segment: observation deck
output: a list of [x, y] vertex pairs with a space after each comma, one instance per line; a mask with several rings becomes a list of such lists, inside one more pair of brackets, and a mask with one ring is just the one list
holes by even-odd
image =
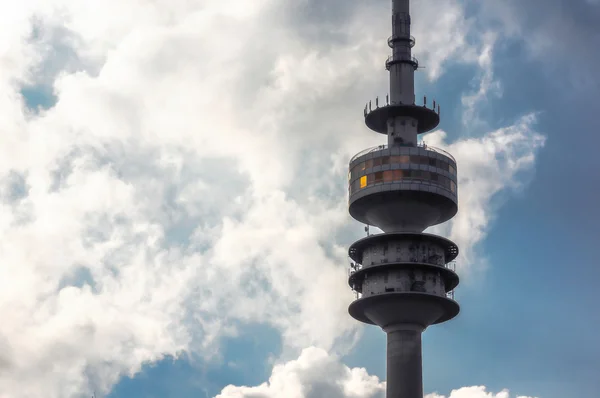
[[352, 217], [365, 224], [377, 226], [386, 232], [391, 232], [400, 227], [411, 232], [421, 232], [428, 227], [447, 221], [455, 215], [458, 209], [456, 160], [443, 150], [423, 145], [415, 147], [410, 146], [388, 148], [385, 144], [362, 152], [353, 157], [349, 165], [349, 211]]

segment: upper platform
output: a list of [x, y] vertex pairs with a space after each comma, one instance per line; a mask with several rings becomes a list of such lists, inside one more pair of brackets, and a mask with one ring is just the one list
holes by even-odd
[[417, 130], [418, 135], [432, 130], [438, 126], [440, 122], [439, 109], [430, 109], [425, 105], [421, 106], [413, 104], [403, 104], [391, 103], [384, 106], [371, 109], [368, 104], [364, 112], [366, 126], [376, 132], [388, 135], [388, 120], [398, 117], [410, 117], [418, 121]]

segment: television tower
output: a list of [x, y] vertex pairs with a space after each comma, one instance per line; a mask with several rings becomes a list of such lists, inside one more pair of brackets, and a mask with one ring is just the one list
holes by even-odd
[[[417, 142], [417, 135], [433, 130], [439, 123], [440, 106], [433, 101], [430, 108], [425, 97], [422, 105], [415, 105], [414, 73], [420, 65], [411, 53], [416, 41], [410, 32], [409, 0], [393, 0], [392, 35], [387, 41], [393, 52], [384, 65], [390, 74], [390, 93], [384, 104], [368, 102], [364, 112], [366, 125], [375, 132], [387, 135], [387, 144], [362, 151], [351, 159], [349, 166], [349, 213], [354, 219], [367, 225], [367, 236], [350, 245], [349, 255], [352, 260], [349, 283], [357, 297], [349, 307], [350, 315], [361, 322], [380, 326], [387, 335], [387, 398], [423, 398], [421, 334], [428, 326], [450, 320], [459, 313], [459, 304], [454, 300], [453, 289], [460, 283], [452, 261], [458, 256], [458, 246], [446, 238], [422, 232], [427, 228], [450, 220], [457, 212], [457, 175], [456, 162], [450, 154]], [[383, 230], [382, 234], [368, 234], [368, 226], [375, 226]]]

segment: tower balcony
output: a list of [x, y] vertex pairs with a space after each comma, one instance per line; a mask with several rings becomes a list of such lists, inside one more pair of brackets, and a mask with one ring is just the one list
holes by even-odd
[[412, 36], [407, 36], [393, 35], [388, 38], [387, 42], [389, 47], [393, 48], [396, 43], [408, 43], [409, 48], [413, 48], [415, 46], [416, 42], [415, 38]]
[[357, 241], [350, 246], [348, 253], [350, 259], [362, 269], [395, 262], [428, 264], [434, 266], [442, 266], [454, 271], [454, 261], [459, 253], [458, 246], [449, 239], [437, 235], [426, 233], [418, 233], [396, 232], [370, 235]]
[[[417, 262], [395, 262], [393, 263], [380, 264], [376, 266], [364, 267], [359, 264], [354, 264], [348, 271], [348, 284], [354, 292], [362, 298], [365, 291], [365, 281], [369, 276], [372, 280], [374, 275], [380, 274], [389, 275], [385, 282], [391, 276], [400, 279], [405, 278], [409, 274], [420, 273], [424, 275], [428, 274], [433, 275], [433, 280], [444, 280], [444, 287], [439, 289], [435, 294], [441, 296], [453, 298], [454, 289], [459, 285], [459, 278], [455, 271], [454, 264], [442, 265], [443, 266]], [[413, 282], [409, 287], [395, 286], [392, 282], [389, 286], [383, 285], [383, 291], [379, 292], [371, 291], [367, 296], [379, 293], [396, 292], [408, 292], [418, 290], [420, 285]]]
[[352, 260], [348, 283], [358, 298], [350, 306], [349, 310], [351, 315], [361, 322], [376, 324], [382, 326], [404, 323], [419, 324], [424, 327], [449, 320], [458, 314], [459, 306], [453, 299], [453, 291], [460, 282], [455, 270], [454, 261], [458, 254], [458, 247], [450, 240], [433, 234], [411, 233], [384, 233], [368, 236], [352, 244], [349, 250], [349, 255]]
[[364, 112], [365, 122], [368, 128], [376, 132], [387, 135], [388, 131], [388, 121], [396, 117], [411, 117], [417, 121], [417, 132], [421, 134], [432, 130], [438, 126], [440, 121], [440, 107], [434, 100], [432, 108], [428, 108], [426, 96], [422, 105], [397, 103], [389, 101], [389, 97], [386, 97], [386, 104], [380, 107], [378, 98], [376, 99], [374, 108], [371, 101], [365, 105]]
[[[371, 281], [378, 276], [385, 275], [379, 287], [381, 292], [406, 291], [421, 291], [437, 294], [441, 296], [453, 290], [459, 284], [459, 279], [455, 271], [455, 265], [454, 261], [458, 254], [458, 247], [451, 240], [432, 234], [404, 233], [385, 233], [368, 236], [354, 243], [349, 250], [349, 255], [352, 260], [348, 283], [355, 292], [362, 294], [365, 287], [365, 283], [368, 277]], [[421, 273], [422, 289], [415, 285], [415, 275]], [[394, 278], [389, 279], [390, 274], [396, 274]], [[377, 292], [372, 287], [370, 292]]]
[[[446, 157], [450, 159], [456, 166], [456, 161], [454, 157], [448, 152], [440, 148], [435, 147], [427, 145], [421, 142], [415, 148], [420, 148], [432, 152], [442, 154]], [[363, 156], [380, 150], [384, 150], [390, 148], [384, 144], [373, 147], [365, 149], [354, 155], [350, 160], [350, 164], [353, 164], [354, 161]], [[454, 173], [456, 173], [456, 169], [454, 166]], [[408, 146], [404, 148], [409, 148]]]
[[391, 69], [392, 65], [401, 64], [408, 64], [412, 66], [415, 71], [419, 68], [419, 64], [418, 60], [414, 57], [401, 57], [393, 55], [392, 55], [387, 58], [385, 65], [388, 71]]
[[442, 150], [426, 146], [389, 148], [383, 145], [360, 152], [350, 161], [349, 184], [349, 211], [352, 217], [365, 224], [377, 226], [385, 232], [402, 231], [421, 232], [428, 227], [447, 221], [455, 215], [458, 209], [456, 162], [453, 157]]

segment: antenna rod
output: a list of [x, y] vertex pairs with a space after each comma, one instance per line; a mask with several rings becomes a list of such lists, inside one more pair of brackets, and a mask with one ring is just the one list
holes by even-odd
[[390, 68], [390, 95], [392, 103], [412, 104], [415, 102], [414, 83], [414, 72], [418, 66], [413, 60], [411, 49], [415, 44], [415, 40], [411, 36], [411, 21], [409, 4], [409, 0], [393, 0], [392, 21], [392, 35], [389, 41], [392, 48], [392, 54]]

